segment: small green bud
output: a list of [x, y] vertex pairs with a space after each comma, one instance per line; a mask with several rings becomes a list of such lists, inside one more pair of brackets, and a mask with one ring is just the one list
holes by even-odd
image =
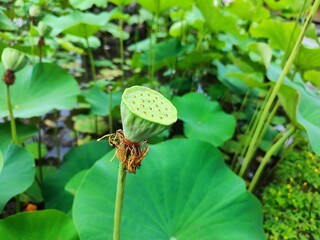
[[146, 87], [138, 86], [134, 86], [125, 90], [122, 96], [121, 107], [121, 116], [124, 136], [131, 141], [136, 142], [141, 142], [159, 134], [170, 127], [173, 123], [177, 121], [177, 111], [171, 102], [158, 92]]
[[15, 49], [11, 48], [5, 48], [2, 53], [1, 60], [3, 65], [6, 70], [10, 70], [14, 72], [16, 72], [20, 70], [26, 66], [27, 60], [26, 55], [21, 52]]
[[29, 9], [29, 15], [32, 17], [36, 17], [40, 16], [41, 12], [41, 11], [40, 7], [36, 5], [32, 5]]
[[44, 37], [46, 36], [51, 32], [52, 28], [41, 21], [40, 21], [38, 25], [38, 29], [40, 36]]

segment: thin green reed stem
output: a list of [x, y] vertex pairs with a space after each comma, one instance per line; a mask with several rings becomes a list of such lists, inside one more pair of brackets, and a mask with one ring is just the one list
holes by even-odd
[[[259, 109], [259, 105], [256, 106], [256, 109], [247, 129], [245, 133], [245, 137], [246, 136], [244, 140], [245, 141], [240, 155], [241, 159], [243, 159], [248, 148], [255, 131], [258, 123], [258, 119], [260, 119], [263, 109], [264, 109], [268, 99], [271, 93], [271, 89], [269, 89], [261, 106], [260, 109]], [[234, 172], [238, 172], [240, 168], [240, 164], [236, 165]], [[257, 110], [258, 108], [259, 110], [257, 112]]]
[[114, 221], [113, 240], [120, 240], [121, 223], [121, 219], [123, 202], [125, 188], [126, 172], [125, 167], [120, 161], [119, 163], [118, 178], [117, 185], [116, 200], [115, 204]]
[[88, 37], [85, 38], [87, 47], [87, 52], [89, 57], [91, 72], [92, 77], [95, 82], [96, 80], [96, 72], [95, 68], [93, 55], [90, 45], [88, 38]]
[[112, 89], [111, 85], [108, 89], [109, 97], [109, 113], [108, 117], [109, 123], [109, 132], [112, 133], [113, 133], [113, 125], [112, 110]]
[[11, 126], [11, 130], [12, 140], [14, 144], [18, 144], [17, 132], [16, 127], [15, 120], [12, 107], [10, 93], [10, 86], [8, 85], [6, 85], [6, 89], [7, 105], [9, 113]]
[[42, 158], [41, 143], [42, 139], [41, 141], [41, 117], [39, 120], [39, 124], [38, 128], [39, 126], [38, 135], [38, 145], [37, 143], [38, 151], [38, 159], [39, 175], [39, 184], [42, 185], [43, 181], [43, 175]]
[[290, 126], [288, 130], [283, 134], [282, 135], [277, 142], [272, 145], [265, 155], [261, 162], [249, 186], [249, 191], [253, 191], [255, 188], [258, 182], [265, 167], [274, 153], [281, 147], [289, 136], [294, 132], [295, 128], [294, 126]]
[[259, 120], [257, 127], [250, 144], [245, 158], [242, 166], [239, 173], [239, 176], [243, 176], [247, 169], [249, 165], [254, 154], [254, 148], [260, 134], [273, 102], [286, 76], [289, 71], [298, 52], [303, 38], [306, 32], [309, 25], [318, 9], [320, 2], [320, 0], [316, 0], [313, 5], [309, 14], [297, 39], [293, 49], [275, 85], [267, 102], [266, 106], [263, 110], [261, 117]]
[[[125, 71], [124, 67], [125, 63], [124, 52], [124, 47], [123, 30], [123, 20], [121, 17], [119, 20], [120, 35], [119, 38], [119, 47], [121, 63], [122, 79], [122, 84], [124, 84], [125, 78]], [[122, 13], [123, 9], [121, 6], [121, 11]]]

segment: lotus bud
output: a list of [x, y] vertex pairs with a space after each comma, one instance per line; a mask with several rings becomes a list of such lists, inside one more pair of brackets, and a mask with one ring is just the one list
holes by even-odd
[[158, 92], [146, 87], [138, 86], [134, 86], [125, 90], [122, 96], [121, 107], [121, 116], [123, 127], [123, 136], [133, 142], [141, 142], [159, 134], [170, 127], [173, 123], [177, 121], [177, 111], [171, 102]]
[[29, 9], [29, 15], [34, 18], [40, 16], [41, 12], [41, 11], [40, 7], [36, 5], [32, 5]]
[[26, 55], [21, 52], [15, 49], [11, 48], [5, 48], [2, 53], [1, 60], [3, 65], [5, 69], [6, 70], [4, 74], [3, 79], [7, 85], [11, 85], [15, 82], [15, 77], [14, 73], [20, 70], [26, 66], [27, 60]]
[[1, 59], [3, 65], [6, 70], [11, 70], [15, 72], [16, 72], [24, 68], [27, 62], [27, 58], [26, 58], [25, 54], [24, 54], [18, 50], [11, 48], [5, 48], [2, 53]]
[[52, 29], [52, 28], [41, 21], [40, 21], [38, 25], [38, 29], [40, 36], [44, 37], [50, 33]]

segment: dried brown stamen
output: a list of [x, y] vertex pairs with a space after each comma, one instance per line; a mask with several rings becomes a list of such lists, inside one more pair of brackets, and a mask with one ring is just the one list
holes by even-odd
[[119, 160], [123, 163], [127, 171], [132, 173], [136, 173], [136, 169], [140, 167], [143, 159], [146, 155], [149, 149], [149, 146], [147, 141], [146, 140], [141, 142], [133, 142], [128, 139], [124, 137], [123, 130], [117, 130], [116, 133], [108, 134], [97, 140], [100, 140], [106, 137], [108, 137], [108, 141], [110, 145], [115, 147], [116, 148], [116, 152], [115, 154]]

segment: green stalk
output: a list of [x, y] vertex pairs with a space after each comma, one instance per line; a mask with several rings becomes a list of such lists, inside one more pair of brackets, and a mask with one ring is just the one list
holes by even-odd
[[109, 123], [109, 132], [112, 133], [113, 133], [113, 125], [112, 110], [112, 89], [110, 85], [109, 89], [108, 94], [109, 92], [109, 113], [108, 117]]
[[[121, 17], [119, 20], [120, 35], [119, 38], [119, 45], [120, 55], [121, 63], [122, 79], [122, 83], [124, 86], [125, 76], [125, 71], [124, 66], [125, 62], [124, 55], [124, 48], [123, 31], [123, 20]], [[122, 8], [121, 6], [121, 13], [123, 9]]]
[[91, 72], [92, 77], [95, 82], [96, 80], [96, 72], [94, 64], [94, 60], [91, 48], [89, 42], [88, 37], [85, 38], [87, 47], [87, 52], [89, 57]]
[[[13, 144], [18, 144], [17, 132], [16, 128], [15, 119], [13, 114], [12, 103], [11, 105], [10, 89], [9, 85], [6, 85], [6, 89], [7, 105], [9, 112], [11, 127], [11, 131]], [[20, 212], [20, 206], [21, 208], [20, 201], [20, 194], [16, 195], [16, 212]]]
[[[260, 107], [257, 104], [256, 109], [252, 118], [250, 122], [248, 127], [245, 132], [244, 144], [242, 150], [240, 154], [241, 158], [244, 158], [246, 152], [248, 148], [254, 133], [258, 123], [258, 120], [256, 119], [260, 119], [262, 112], [265, 107], [267, 100], [269, 97], [271, 93], [271, 90], [269, 90], [266, 95], [264, 100], [261, 106], [259, 111], [256, 110]], [[234, 168], [234, 172], [237, 173], [239, 170], [240, 166], [239, 164]], [[237, 159], [237, 155], [235, 158]]]
[[42, 159], [41, 154], [42, 156], [41, 147], [41, 117], [39, 120], [38, 140], [38, 145], [37, 143], [38, 151], [38, 157], [39, 155], [38, 159], [39, 175], [39, 182], [41, 186], [43, 182], [43, 172], [42, 163]]
[[11, 127], [11, 131], [13, 144], [18, 144], [17, 132], [16, 127], [15, 120], [12, 107], [10, 93], [10, 89], [9, 85], [6, 85], [6, 89], [7, 105], [9, 112]]
[[252, 192], [255, 188], [265, 167], [274, 153], [279, 149], [290, 135], [294, 132], [295, 128], [294, 126], [290, 126], [287, 132], [283, 134], [282, 135], [276, 143], [272, 145], [265, 155], [261, 162], [249, 186], [249, 188], [248, 190]]
[[126, 172], [125, 167], [120, 161], [119, 164], [118, 177], [117, 186], [116, 199], [115, 206], [114, 219], [114, 223], [113, 240], [120, 240], [120, 235], [121, 219], [122, 211], [123, 201], [125, 186]]
[[[153, 83], [155, 76], [155, 68], [156, 50], [157, 39], [158, 29], [159, 9], [160, 4], [160, 0], [156, 0], [157, 8], [153, 21], [152, 28], [153, 29], [152, 34], [153, 37], [151, 38], [152, 44], [152, 46], [150, 50], [151, 58], [151, 66], [150, 81], [152, 81]], [[154, 43], [153, 41], [154, 38]]]
[[[94, 82], [96, 82], [96, 72], [94, 64], [94, 59], [90, 45], [88, 38], [87, 36], [86, 39], [85, 37], [87, 47], [87, 51], [89, 58], [90, 65], [92, 78], [93, 78]], [[99, 117], [95, 116], [95, 131], [98, 135], [99, 133], [99, 129], [98, 118]]]
[[289, 71], [298, 52], [303, 38], [306, 32], [308, 27], [314, 16], [317, 11], [318, 7], [320, 3], [320, 0], [316, 0], [313, 5], [309, 14], [297, 39], [293, 49], [280, 75], [276, 83], [275, 84], [273, 89], [259, 120], [256, 130], [251, 141], [245, 158], [242, 166], [239, 173], [239, 176], [243, 176], [247, 169], [249, 165], [254, 154], [254, 148], [265, 122], [273, 102], [286, 76]]

